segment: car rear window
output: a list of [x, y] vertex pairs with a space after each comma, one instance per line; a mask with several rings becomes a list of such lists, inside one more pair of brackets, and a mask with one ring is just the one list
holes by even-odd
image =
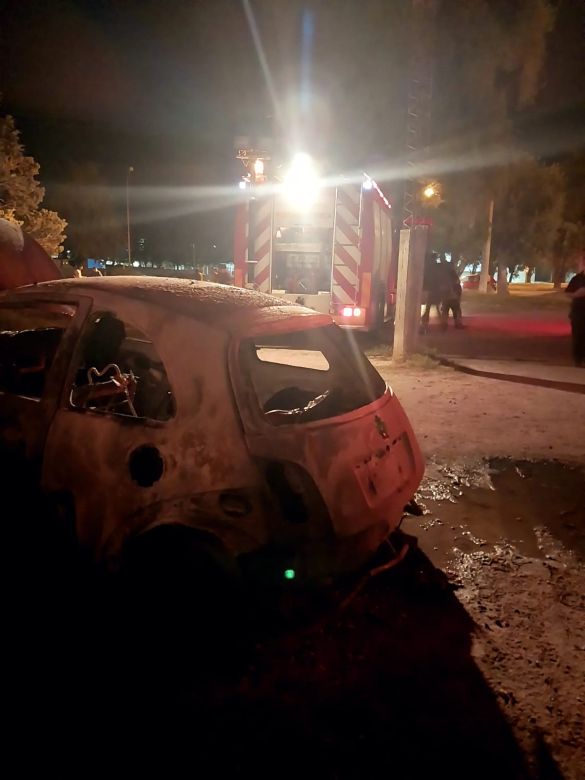
[[332, 325], [324, 327], [280, 334], [271, 334], [244, 340], [240, 348], [240, 360], [243, 376], [249, 377], [259, 406], [268, 422], [275, 425], [300, 423], [337, 416], [365, 406], [384, 394], [386, 386], [384, 381], [359, 349], [354, 334]]

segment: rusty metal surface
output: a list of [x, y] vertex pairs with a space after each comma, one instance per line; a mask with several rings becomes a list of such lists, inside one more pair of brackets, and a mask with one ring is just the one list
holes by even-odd
[[[422, 476], [423, 463], [412, 429], [395, 395], [389, 390], [372, 404], [349, 413], [301, 425], [277, 428], [257, 418], [258, 400], [251, 401], [245, 389], [249, 380], [235, 360], [238, 339], [257, 332], [322, 326], [332, 319], [298, 307], [275, 305], [275, 298], [246, 290], [190, 281], [116, 278], [71, 280], [40, 285], [0, 298], [13, 301], [36, 297], [79, 300], [78, 316], [61, 345], [48, 396], [34, 407], [25, 399], [16, 399], [23, 408], [16, 411], [13, 399], [0, 392], [0, 417], [16, 413], [22, 424], [31, 408], [37, 409], [28, 426], [20, 425], [23, 438], [35, 438], [35, 452], [42, 457], [42, 487], [46, 494], [71, 497], [77, 538], [98, 560], [114, 566], [129, 539], [160, 524], [183, 524], [215, 536], [230, 556], [237, 557], [273, 545], [295, 546], [300, 559], [319, 559], [305, 570], [325, 567], [342, 571], [362, 562], [398, 523]], [[174, 413], [166, 420], [152, 420], [71, 406], [70, 394], [79, 359], [85, 321], [90, 304], [93, 311], [111, 312], [149, 338], [167, 373], [174, 400]], [[290, 518], [271, 471], [275, 463], [283, 465], [283, 478], [307, 513], [303, 523]], [[152, 457], [156, 473], [144, 483], [133, 467], [143, 454]]]

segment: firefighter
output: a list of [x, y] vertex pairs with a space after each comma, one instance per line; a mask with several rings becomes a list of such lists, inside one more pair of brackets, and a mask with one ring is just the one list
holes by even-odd
[[440, 288], [441, 292], [441, 326], [444, 331], [448, 328], [449, 311], [452, 311], [453, 315], [455, 328], [463, 328], [461, 306], [462, 287], [457, 273], [451, 262], [443, 262], [441, 266]]
[[426, 255], [425, 262], [423, 288], [426, 295], [425, 308], [421, 319], [420, 332], [423, 334], [428, 332], [430, 314], [433, 306], [436, 308], [438, 317], [441, 315], [440, 305], [441, 299], [440, 278], [441, 274], [440, 259], [436, 253], [432, 252]]

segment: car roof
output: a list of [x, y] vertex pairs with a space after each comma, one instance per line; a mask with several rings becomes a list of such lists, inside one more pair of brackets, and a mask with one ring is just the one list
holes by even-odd
[[252, 290], [232, 286], [194, 280], [164, 277], [130, 276], [102, 277], [97, 276], [56, 280], [14, 289], [5, 293], [9, 295], [42, 293], [91, 295], [97, 291], [147, 303], [211, 324], [220, 325], [236, 320], [281, 319], [285, 317], [309, 315], [318, 316], [316, 312], [297, 305], [293, 306], [281, 298]]

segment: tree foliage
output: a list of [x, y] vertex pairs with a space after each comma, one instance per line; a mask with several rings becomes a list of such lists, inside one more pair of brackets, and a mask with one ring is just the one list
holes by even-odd
[[[555, 233], [559, 207], [550, 197], [562, 197], [562, 178], [558, 169], [540, 168], [536, 161], [528, 161], [514, 134], [514, 117], [534, 101], [540, 86], [548, 35], [554, 23], [554, 9], [548, 0], [520, 0], [513, 4], [482, 0], [442, 0], [436, 21], [433, 135], [435, 155], [447, 171], [442, 176], [444, 202], [433, 216], [433, 238], [440, 250], [450, 251], [464, 260], [479, 259], [487, 234], [489, 201], [495, 199], [494, 236], [499, 242], [491, 258], [513, 265], [543, 256], [552, 244], [545, 225]], [[522, 188], [532, 184], [542, 187], [541, 191], [522, 194]], [[543, 221], [534, 219], [534, 206]]]
[[32, 157], [26, 155], [13, 119], [9, 115], [0, 117], [0, 216], [21, 226], [23, 230], [37, 240], [50, 255], [58, 254], [62, 249], [67, 222], [56, 213], [39, 207], [46, 193], [37, 178], [41, 167]]
[[554, 9], [548, 0], [517, 0], [513, 4], [491, 0], [441, 0], [436, 17], [436, 34], [434, 48], [435, 69], [434, 140], [457, 140], [461, 146], [482, 139], [486, 130], [507, 132], [506, 121], [513, 112], [523, 109], [534, 101], [538, 91], [545, 53], [547, 36], [554, 23]]
[[563, 214], [557, 232], [552, 252], [551, 259], [553, 270], [553, 280], [557, 289], [568, 272], [577, 268], [578, 259], [585, 247], [585, 152], [570, 155], [562, 164], [566, 185]]
[[67, 221], [59, 216], [57, 212], [42, 208], [32, 213], [28, 222], [29, 227], [27, 232], [29, 232], [45, 250], [51, 256], [59, 254], [63, 251], [64, 232], [67, 226]]
[[426, 215], [431, 217], [433, 221], [432, 241], [434, 250], [442, 254], [449, 253], [459, 274], [465, 265], [479, 256], [485, 239], [489, 199], [484, 178], [481, 174], [467, 172], [443, 176], [441, 183], [441, 199], [436, 209], [426, 209]]
[[563, 216], [565, 181], [561, 168], [557, 165], [545, 166], [532, 159], [527, 159], [508, 168], [502, 176], [496, 201], [492, 240], [492, 259], [498, 266], [498, 292], [506, 292], [506, 269], [519, 265], [533, 265], [535, 260], [543, 260], [552, 251]]

